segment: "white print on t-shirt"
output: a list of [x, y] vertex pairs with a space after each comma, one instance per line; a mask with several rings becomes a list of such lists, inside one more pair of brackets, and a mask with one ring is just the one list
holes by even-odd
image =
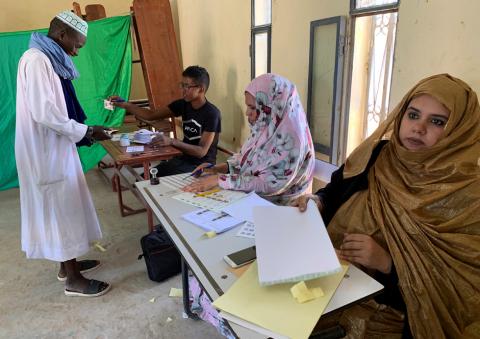
[[202, 138], [201, 137], [202, 131], [202, 127], [196, 120], [192, 119], [185, 121], [183, 123], [184, 137], [189, 140], [194, 140]]

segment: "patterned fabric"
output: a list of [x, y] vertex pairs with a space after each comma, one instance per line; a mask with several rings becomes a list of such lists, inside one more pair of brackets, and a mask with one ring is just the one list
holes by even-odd
[[234, 339], [236, 338], [226, 323], [226, 321], [220, 316], [218, 312], [213, 306], [211, 301], [197, 279], [193, 276], [189, 276], [189, 290], [191, 306], [191, 311], [203, 320], [213, 325], [217, 329], [220, 334], [229, 339]]
[[65, 10], [58, 14], [56, 17], [71, 27], [75, 30], [80, 33], [86, 37], [88, 32], [88, 26], [87, 22], [82, 19], [72, 12], [67, 10]]
[[78, 78], [79, 74], [70, 56], [65, 53], [61, 46], [57, 44], [54, 40], [40, 33], [34, 32], [31, 36], [29, 44], [29, 48], [35, 48], [39, 50], [45, 54], [50, 61], [55, 72], [59, 77], [71, 80]]
[[247, 86], [246, 91], [255, 97], [258, 118], [251, 128], [251, 134], [238, 153], [234, 155], [228, 160], [229, 168], [229, 174], [219, 176], [219, 185], [225, 189], [253, 191], [274, 202], [284, 204], [304, 193], [308, 189], [313, 177], [314, 161], [314, 152], [312, 140], [306, 117], [295, 85], [283, 77], [273, 74], [265, 74], [256, 78]]

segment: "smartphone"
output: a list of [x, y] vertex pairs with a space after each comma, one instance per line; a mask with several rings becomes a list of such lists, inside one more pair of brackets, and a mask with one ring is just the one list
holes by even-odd
[[256, 250], [255, 246], [252, 246], [236, 252], [224, 256], [224, 259], [231, 267], [236, 268], [247, 264], [251, 262], [256, 259]]

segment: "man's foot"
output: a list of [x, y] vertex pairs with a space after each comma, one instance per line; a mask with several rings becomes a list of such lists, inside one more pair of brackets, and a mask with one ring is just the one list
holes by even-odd
[[111, 287], [111, 285], [105, 282], [100, 281], [92, 279], [88, 280], [84, 279], [86, 280], [86, 284], [84, 286], [81, 282], [82, 287], [78, 289], [74, 286], [66, 287], [64, 292], [66, 296], [94, 297], [97, 297], [103, 295], [108, 292]]
[[[79, 266], [80, 273], [86, 273], [94, 270], [101, 266], [101, 264], [99, 260], [82, 260], [77, 262], [78, 268]], [[62, 264], [59, 272], [57, 276], [57, 279], [62, 282], [67, 280], [66, 273], [64, 269]]]

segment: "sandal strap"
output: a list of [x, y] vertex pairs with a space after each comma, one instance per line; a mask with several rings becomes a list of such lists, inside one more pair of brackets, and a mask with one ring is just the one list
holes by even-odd
[[85, 289], [83, 293], [86, 294], [96, 294], [102, 291], [108, 287], [108, 283], [105, 283], [105, 282], [93, 279], [90, 279], [89, 283]]

